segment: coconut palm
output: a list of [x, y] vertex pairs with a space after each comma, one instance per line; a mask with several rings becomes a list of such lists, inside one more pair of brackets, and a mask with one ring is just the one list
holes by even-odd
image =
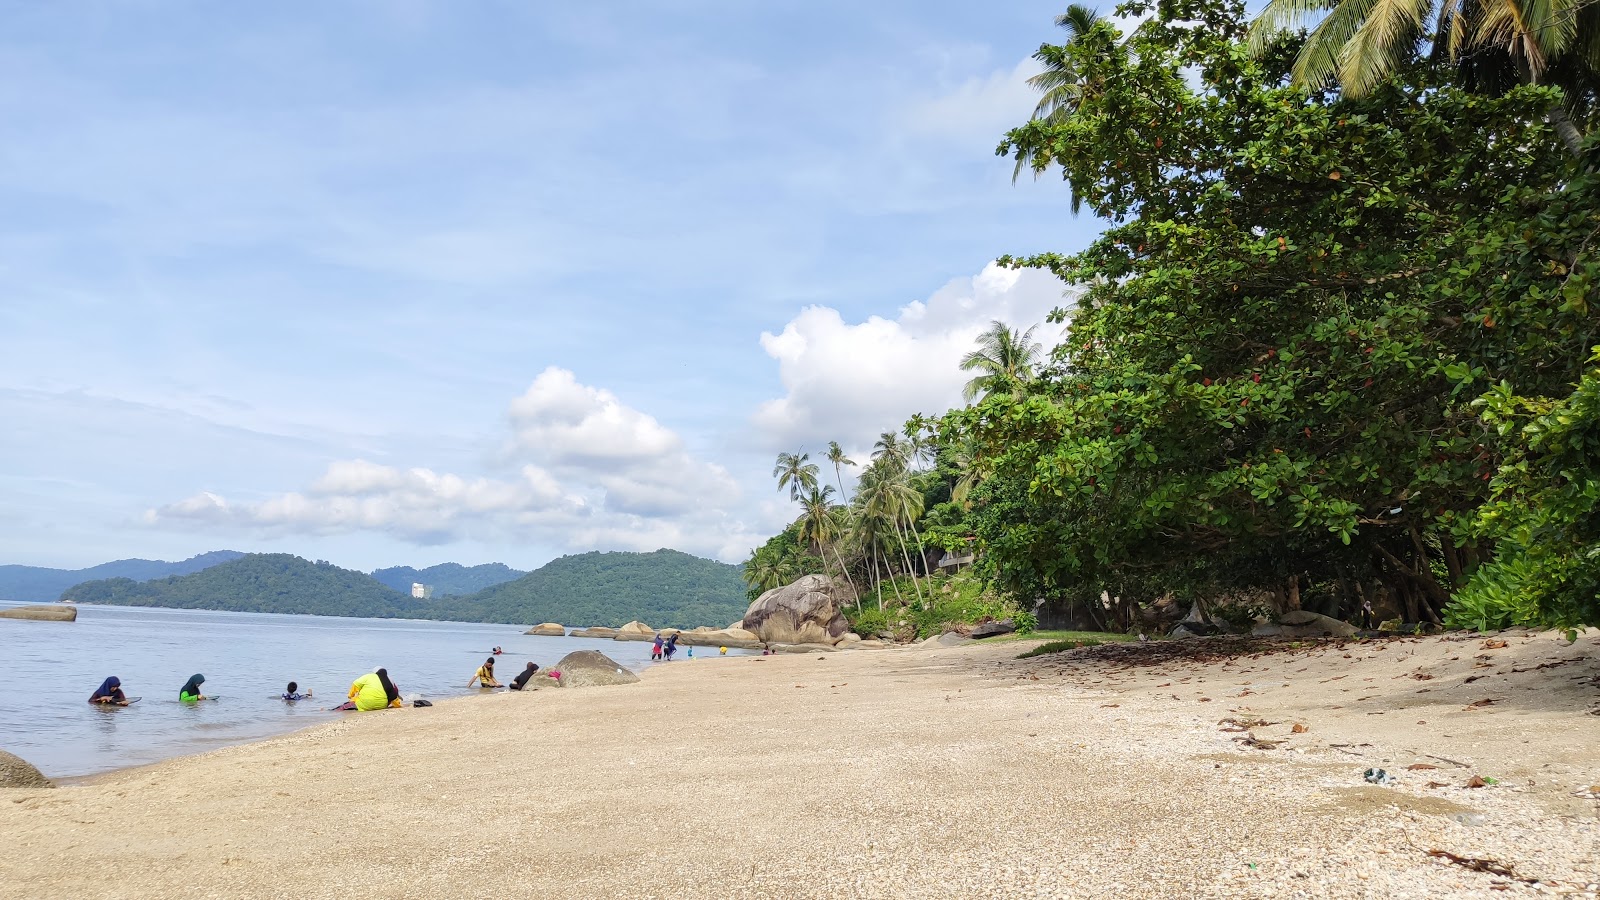
[[[1044, 44], [1032, 57], [1044, 67], [1042, 72], [1029, 78], [1028, 84], [1042, 93], [1031, 119], [1059, 123], [1075, 113], [1083, 99], [1101, 86], [1098, 80], [1084, 81], [1075, 57], [1085, 38], [1097, 25], [1110, 25], [1094, 10], [1075, 3], [1054, 20], [1056, 25], [1066, 30], [1069, 36], [1061, 45]], [[1017, 181], [1029, 159], [1027, 154], [1018, 154], [1012, 180]]]
[[763, 591], [771, 590], [788, 584], [795, 580], [798, 576], [793, 560], [774, 548], [764, 546], [753, 551], [751, 558], [745, 562], [743, 569], [743, 577], [746, 583]]
[[874, 461], [874, 467], [879, 469], [880, 473], [905, 470], [910, 460], [911, 448], [896, 432], [887, 431], [881, 433], [874, 446], [871, 456]]
[[[1262, 54], [1279, 36], [1312, 26], [1291, 70], [1295, 84], [1317, 89], [1336, 82], [1348, 96], [1363, 96], [1404, 63], [1430, 55], [1455, 65], [1466, 84], [1496, 93], [1516, 83], [1551, 84], [1567, 89], [1569, 102], [1592, 91], [1600, 48], [1600, 10], [1586, 0], [1410, 0], [1270, 0], [1251, 28], [1251, 50]], [[1561, 104], [1550, 109], [1547, 117], [1570, 152], [1576, 154], [1583, 138]]]
[[809, 462], [809, 454], [780, 453], [777, 457], [775, 466], [772, 473], [778, 480], [778, 488], [781, 492], [787, 486], [792, 500], [798, 501], [804, 494], [815, 489], [819, 470], [817, 464]]
[[832, 464], [836, 471], [836, 479], [839, 489], [840, 500], [847, 499], [842, 483], [842, 476], [841, 467], [845, 465], [855, 466], [855, 462], [847, 457], [837, 441], [830, 441], [825, 458]]
[[1032, 380], [1042, 349], [1040, 344], [1033, 342], [1034, 326], [1022, 332], [1015, 331], [999, 320], [993, 320], [988, 329], [979, 336], [977, 348], [964, 356], [960, 365], [961, 370], [981, 373], [967, 382], [963, 392], [964, 399], [969, 402], [992, 393], [1007, 391], [1015, 392], [1024, 384]]
[[[839, 514], [840, 508], [831, 502], [833, 491], [831, 485], [818, 488], [813, 487], [802, 500], [802, 514], [795, 524], [798, 538], [815, 546], [823, 562], [825, 572], [831, 580], [833, 576], [828, 563], [828, 551], [834, 548], [834, 556], [852, 590], [855, 591], [855, 585], [834, 545], [843, 531]], [[857, 592], [857, 605], [859, 609], [859, 592]]]
[[[903, 465], [895, 465], [897, 457], [886, 449], [877, 454], [878, 460], [864, 473], [856, 495], [863, 501], [863, 519], [878, 527], [886, 529], [898, 542], [906, 569], [913, 582], [913, 588], [920, 603], [926, 603], [915, 569], [911, 563], [902, 522], [912, 520], [922, 513], [922, 495], [910, 486]], [[893, 433], [885, 433], [884, 438], [894, 438], [894, 446], [902, 446]]]

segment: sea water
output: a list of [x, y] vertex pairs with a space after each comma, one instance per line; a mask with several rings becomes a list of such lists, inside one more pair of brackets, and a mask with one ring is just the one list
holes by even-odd
[[[0, 619], [0, 748], [24, 758], [52, 777], [83, 775], [251, 741], [351, 715], [329, 709], [344, 702], [352, 681], [383, 666], [405, 698], [437, 699], [481, 693], [465, 686], [496, 645], [505, 651], [496, 660], [496, 679], [506, 684], [531, 661], [547, 669], [572, 650], [598, 650], [636, 672], [649, 665], [650, 642], [530, 636], [514, 625], [328, 617], [80, 605], [76, 623]], [[119, 676], [126, 696], [143, 698], [129, 707], [103, 707], [85, 702], [105, 677]], [[221, 699], [191, 705], [178, 702], [179, 688], [192, 673], [205, 674], [204, 693]], [[312, 699], [288, 704], [279, 698], [290, 680], [316, 694]], [[699, 654], [716, 654], [716, 648], [696, 648]], [[684, 647], [673, 664], [685, 661]]]

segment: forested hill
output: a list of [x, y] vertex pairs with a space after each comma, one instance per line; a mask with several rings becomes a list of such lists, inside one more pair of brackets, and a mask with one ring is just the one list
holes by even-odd
[[375, 570], [372, 577], [392, 589], [409, 594], [412, 583], [421, 583], [433, 588], [436, 596], [465, 596], [495, 585], [511, 581], [528, 573], [500, 563], [491, 563], [468, 567], [455, 563], [444, 563], [419, 570], [409, 566], [400, 566]]
[[186, 608], [250, 612], [379, 617], [413, 617], [423, 615], [423, 603], [386, 587], [365, 573], [344, 569], [325, 562], [311, 562], [289, 554], [251, 554], [193, 574], [142, 582], [121, 578], [89, 582], [70, 588], [61, 597], [83, 603]]
[[436, 606], [452, 607], [461, 603], [460, 615], [449, 616], [485, 621], [528, 622], [554, 621], [570, 625], [618, 625], [636, 619], [657, 627], [723, 626], [741, 617], [749, 604], [738, 567], [664, 548], [650, 553], [594, 552], [562, 557], [516, 580], [489, 588], [463, 600], [448, 600]]
[[589, 553], [559, 558], [529, 574], [469, 596], [421, 600], [389, 588], [368, 574], [285, 554], [253, 554], [189, 575], [142, 582], [121, 578], [89, 582], [69, 588], [61, 597], [82, 603], [385, 618], [411, 618], [527, 624], [549, 621], [580, 625], [621, 624], [636, 618], [658, 626], [725, 625], [742, 615], [747, 604], [738, 568], [671, 550], [650, 553]]
[[241, 551], [219, 550], [200, 554], [185, 560], [174, 562], [160, 560], [132, 559], [117, 560], [82, 569], [74, 570], [18, 565], [0, 565], [0, 598], [6, 599], [43, 602], [54, 601], [68, 588], [81, 583], [98, 579], [123, 578], [138, 581], [192, 573], [245, 556]]

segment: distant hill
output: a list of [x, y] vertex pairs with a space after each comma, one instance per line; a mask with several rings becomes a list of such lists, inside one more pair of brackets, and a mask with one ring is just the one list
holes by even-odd
[[325, 562], [311, 562], [289, 554], [249, 554], [192, 574], [139, 582], [124, 577], [84, 583], [70, 588], [62, 597], [82, 603], [188, 608], [248, 612], [283, 613], [342, 616], [390, 617], [421, 613], [420, 602], [388, 588], [365, 573], [344, 569]]
[[663, 548], [650, 553], [594, 552], [562, 557], [522, 577], [442, 606], [465, 613], [471, 608], [477, 620], [534, 623], [552, 621], [570, 625], [618, 625], [636, 619], [657, 627], [723, 626], [742, 616], [748, 605], [743, 581], [738, 567]]
[[140, 581], [194, 573], [245, 556], [241, 551], [219, 550], [200, 554], [189, 559], [176, 562], [140, 559], [127, 559], [110, 562], [83, 569], [73, 570], [17, 565], [0, 565], [0, 598], [41, 602], [55, 601], [70, 587], [87, 581], [112, 578], [122, 578]]
[[392, 589], [409, 594], [413, 583], [421, 583], [433, 587], [436, 597], [469, 595], [483, 589], [514, 580], [527, 573], [500, 563], [493, 563], [467, 567], [454, 563], [444, 563], [420, 570], [407, 566], [379, 569], [372, 572], [372, 577]]
[[468, 596], [416, 600], [366, 574], [285, 554], [250, 554], [189, 575], [139, 582], [124, 577], [88, 582], [67, 589], [63, 598], [83, 603], [386, 618], [413, 618], [529, 624], [552, 620], [571, 625], [622, 624], [635, 618], [659, 627], [721, 626], [740, 617], [748, 605], [738, 567], [665, 549], [649, 553], [588, 553], [559, 558], [526, 575]]

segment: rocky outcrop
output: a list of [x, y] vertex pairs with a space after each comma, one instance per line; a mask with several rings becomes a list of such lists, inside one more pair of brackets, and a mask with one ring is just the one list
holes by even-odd
[[557, 623], [543, 623], [528, 630], [525, 634], [543, 636], [566, 636], [566, 629], [561, 625]]
[[19, 757], [4, 751], [0, 751], [0, 788], [46, 788], [54, 786], [39, 770]]
[[554, 667], [559, 674], [558, 681], [562, 687], [576, 687], [607, 686], [637, 683], [640, 679], [633, 673], [598, 651], [575, 651], [564, 656]]
[[616, 640], [653, 640], [656, 631], [643, 623], [636, 620], [631, 621], [620, 628], [614, 638]]
[[1016, 632], [1016, 626], [1014, 620], [1006, 620], [986, 622], [972, 627], [968, 632], [969, 638], [980, 639]]
[[24, 619], [46, 621], [75, 621], [77, 614], [76, 606], [69, 604], [56, 604], [52, 605], [33, 605], [0, 609], [0, 618]]
[[569, 636], [576, 637], [593, 638], [614, 639], [620, 631], [614, 628], [598, 626], [585, 629], [573, 630]]
[[1280, 615], [1278, 622], [1259, 625], [1252, 629], [1252, 635], [1300, 638], [1333, 637], [1350, 637], [1356, 635], [1359, 629], [1343, 621], [1305, 610], [1295, 610]]
[[742, 620], [742, 628], [756, 634], [762, 642], [804, 644], [833, 644], [850, 629], [841, 611], [845, 592], [829, 577], [821, 575], [808, 575], [787, 586], [766, 591], [751, 604]]
[[726, 647], [740, 649], [761, 649], [763, 644], [755, 634], [744, 629], [698, 630], [678, 633], [679, 645]]

